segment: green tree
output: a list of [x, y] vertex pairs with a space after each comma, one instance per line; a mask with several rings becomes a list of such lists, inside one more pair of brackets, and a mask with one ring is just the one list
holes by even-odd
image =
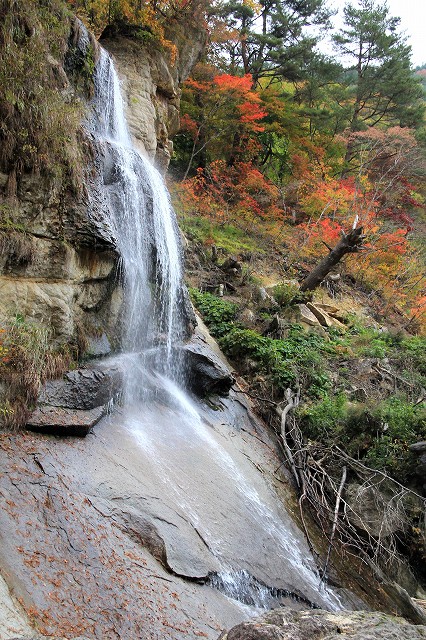
[[223, 4], [219, 12], [237, 36], [225, 44], [227, 58], [231, 61], [231, 69], [234, 74], [240, 71], [252, 75], [254, 87], [264, 77], [293, 80], [301, 78], [313, 54], [313, 49], [317, 42], [317, 37], [306, 32], [306, 27], [321, 25], [322, 29], [329, 26], [330, 11], [326, 8], [324, 0], [261, 0], [257, 4], [245, 0], [232, 0]]
[[348, 3], [344, 9], [345, 25], [333, 38], [336, 48], [345, 60], [353, 61], [346, 72], [346, 85], [352, 89], [352, 99], [349, 103], [347, 115], [350, 130], [354, 132], [379, 124], [415, 127], [421, 122], [424, 110], [423, 94], [419, 78], [414, 75], [410, 62], [411, 48], [406, 42], [406, 38], [398, 32], [400, 18], [390, 17], [387, 3], [380, 4], [374, 0], [359, 0], [358, 7]]

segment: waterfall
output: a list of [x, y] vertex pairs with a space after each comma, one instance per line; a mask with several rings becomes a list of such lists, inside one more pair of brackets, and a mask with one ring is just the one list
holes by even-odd
[[[102, 156], [100, 185], [97, 194], [114, 236], [121, 263], [125, 307], [123, 318], [122, 359], [127, 372], [126, 393], [119, 422], [134, 439], [152, 495], [151, 515], [158, 526], [179, 528], [181, 522], [192, 531], [194, 555], [201, 548], [202, 562], [208, 565], [209, 584], [231, 597], [252, 605], [269, 606], [277, 595], [286, 590], [280, 584], [295, 583], [295, 592], [304, 594], [311, 601], [331, 609], [340, 608], [339, 597], [323, 587], [305, 541], [261, 475], [257, 474], [231, 440], [226, 441], [226, 428], [209, 414], [206, 406], [191, 399], [179, 385], [173, 365], [173, 346], [185, 333], [182, 319], [183, 291], [182, 253], [177, 226], [166, 189], [159, 174], [133, 146], [126, 122], [118, 78], [110, 56], [102, 49], [96, 70], [92, 127]], [[169, 522], [161, 513], [160, 504], [174, 514], [176, 522]], [[155, 389], [154, 398], [141, 394], [140, 388]], [[176, 532], [174, 528], [172, 549], [176, 549]], [[268, 575], [272, 585], [269, 590], [266, 586]]]
[[103, 176], [104, 209], [116, 240], [116, 246], [121, 259], [125, 304], [122, 343], [123, 351], [128, 353], [146, 351], [148, 347], [160, 344], [166, 349], [165, 361], [170, 371], [172, 361], [171, 354], [172, 346], [184, 333], [179, 309], [182, 303], [182, 253], [177, 225], [166, 188], [159, 173], [141, 153], [133, 146], [126, 122], [118, 77], [110, 57], [103, 48], [96, 68], [93, 127], [98, 141], [103, 149], [105, 157]]

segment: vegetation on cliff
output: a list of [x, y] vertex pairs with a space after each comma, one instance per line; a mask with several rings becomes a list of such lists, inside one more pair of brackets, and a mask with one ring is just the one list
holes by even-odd
[[[62, 67], [71, 29], [72, 17], [61, 0], [43, 3], [33, 0], [23, 3], [5, 0], [1, 4], [0, 53], [0, 171], [7, 175], [6, 195], [10, 198], [16, 196], [17, 186], [23, 174], [30, 172], [38, 174], [42, 172], [56, 179], [65, 177], [71, 184], [75, 184], [81, 172], [82, 161], [77, 140], [77, 136], [83, 113], [81, 106], [70, 91], [68, 80]], [[9, 218], [8, 211], [14, 202], [10, 201], [2, 205], [2, 225]]]

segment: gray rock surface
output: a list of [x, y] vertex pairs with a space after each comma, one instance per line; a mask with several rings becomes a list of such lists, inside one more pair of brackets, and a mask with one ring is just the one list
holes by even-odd
[[[248, 609], [210, 585], [209, 576], [229, 568], [243, 570], [261, 584], [297, 594], [311, 602], [327, 597], [305, 578], [310, 563], [308, 546], [283, 506], [286, 484], [275, 480], [280, 464], [274, 444], [263, 425], [254, 418], [243, 395], [232, 392], [215, 408], [195, 404], [195, 400], [183, 399], [181, 406], [159, 406], [158, 399], [103, 419], [83, 441], [75, 438], [60, 439], [25, 433], [5, 435], [0, 439], [0, 491], [5, 503], [0, 512], [0, 571], [43, 634], [71, 638], [82, 635], [92, 639], [115, 637], [132, 639], [169, 640], [203, 637], [215, 640], [221, 630], [248, 618]], [[297, 558], [299, 553], [304, 557], [303, 566]]]
[[38, 398], [38, 406], [46, 405], [68, 409], [89, 410], [105, 405], [121, 390], [122, 385], [123, 373], [117, 365], [109, 366], [105, 363], [100, 362], [97, 366], [90, 366], [70, 371], [64, 374], [63, 378], [49, 381], [43, 385]]
[[46, 405], [37, 407], [28, 420], [26, 427], [31, 430], [58, 435], [73, 436], [85, 437], [90, 431], [106, 413], [106, 406], [98, 407], [86, 410], [70, 409]]
[[27, 426], [30, 430], [59, 435], [80, 436], [86, 436], [105, 414], [109, 403], [120, 393], [122, 387], [123, 375], [122, 369], [116, 364], [108, 364], [108, 361], [98, 362], [95, 366], [91, 366], [66, 372], [62, 379], [47, 381], [43, 386], [39, 394], [36, 407], [27, 422]]
[[401, 618], [397, 618], [380, 613], [343, 611], [335, 613], [323, 611], [294, 611], [286, 609], [277, 609], [251, 621], [240, 624], [233, 628], [229, 632], [220, 635], [220, 640], [424, 640], [426, 636], [426, 627], [411, 625]]

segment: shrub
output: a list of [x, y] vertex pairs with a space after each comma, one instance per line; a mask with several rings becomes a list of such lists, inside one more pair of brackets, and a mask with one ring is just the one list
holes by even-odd
[[190, 289], [190, 294], [194, 304], [202, 315], [211, 332], [214, 337], [220, 337], [232, 329], [234, 320], [238, 310], [238, 306], [230, 302], [206, 292], [201, 292], [195, 289]]
[[29, 415], [34, 407], [41, 385], [47, 379], [57, 377], [70, 367], [73, 360], [73, 356], [68, 346], [53, 347], [51, 343], [52, 335], [50, 329], [33, 321], [26, 321], [21, 315], [17, 315], [12, 321], [4, 322], [0, 332], [0, 376], [6, 387], [6, 398], [0, 409], [3, 425], [12, 428], [18, 428], [25, 425]]
[[279, 306], [283, 307], [288, 306], [295, 303], [299, 301], [298, 297], [300, 294], [299, 287], [297, 284], [289, 283], [281, 283], [274, 286], [273, 291], [273, 296]]
[[302, 407], [298, 412], [301, 419], [303, 432], [306, 437], [315, 440], [332, 441], [337, 440], [344, 425], [347, 417], [347, 402], [345, 394], [342, 393], [334, 397], [326, 396], [317, 402], [313, 404]]

